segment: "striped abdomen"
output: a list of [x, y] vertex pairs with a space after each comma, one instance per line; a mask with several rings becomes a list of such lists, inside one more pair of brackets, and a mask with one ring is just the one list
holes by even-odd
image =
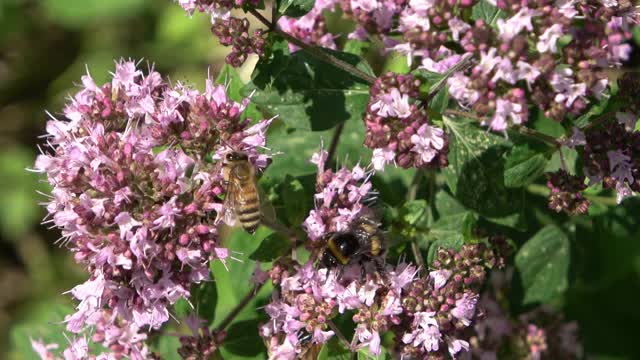
[[245, 230], [250, 233], [254, 233], [256, 229], [260, 224], [261, 220], [260, 201], [256, 184], [254, 178], [241, 181], [236, 197], [235, 210], [237, 219]]

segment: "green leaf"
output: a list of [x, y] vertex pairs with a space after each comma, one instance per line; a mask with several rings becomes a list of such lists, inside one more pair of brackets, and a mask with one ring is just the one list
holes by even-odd
[[632, 34], [634, 42], [638, 45], [640, 45], [640, 26], [634, 26], [632, 30]]
[[283, 15], [296, 18], [300, 17], [308, 13], [314, 6], [316, 0], [279, 0], [278, 3], [278, 12]]
[[455, 215], [468, 212], [455, 198], [454, 198], [448, 193], [442, 190], [436, 194], [435, 203], [436, 209], [440, 217], [445, 217], [449, 215]]
[[477, 220], [476, 216], [470, 212], [465, 212], [457, 214], [442, 217], [435, 222], [432, 226], [429, 233], [430, 236], [434, 236], [438, 239], [442, 240], [446, 240], [452, 237], [457, 237], [461, 235], [463, 240], [468, 240], [471, 236], [473, 228]]
[[387, 352], [385, 348], [381, 348], [381, 353], [382, 354], [378, 355], [371, 354], [368, 347], [367, 347], [360, 349], [357, 353], [357, 359], [360, 360], [380, 360], [391, 359], [391, 355]]
[[[252, 236], [239, 228], [235, 228], [229, 233], [224, 230], [223, 245], [230, 250], [230, 255], [237, 259], [226, 258], [226, 265], [219, 261], [212, 261], [211, 266], [217, 294], [222, 294], [217, 299], [216, 307], [213, 325], [217, 326], [251, 289], [251, 277], [256, 267], [256, 262], [248, 258], [248, 254], [253, 253], [263, 239], [272, 231], [262, 226]], [[255, 318], [261, 313], [256, 308], [258, 300], [266, 298], [273, 288], [270, 283], [263, 287], [255, 299], [245, 306], [235, 320], [238, 321]], [[237, 284], [246, 284], [241, 287]]]
[[[223, 350], [232, 354], [247, 357], [253, 357], [265, 351], [265, 347], [262, 339], [258, 333], [259, 323], [258, 319], [251, 319], [249, 320], [239, 321], [231, 325], [227, 330], [227, 335], [224, 342]], [[224, 358], [232, 358], [226, 356]]]
[[443, 88], [438, 91], [434, 97], [430, 101], [428, 109], [436, 113], [437, 114], [441, 114], [448, 108], [449, 100], [448, 86], [444, 86]]
[[215, 310], [217, 305], [218, 293], [214, 282], [206, 282], [195, 286], [192, 293], [192, 303], [194, 304], [196, 313], [199, 317], [208, 321], [208, 324], [212, 324], [215, 317]]
[[403, 222], [409, 225], [419, 227], [425, 227], [428, 225], [428, 221], [430, 214], [428, 205], [426, 200], [413, 200], [405, 203], [400, 210], [400, 216]]
[[[305, 175], [311, 175], [315, 178], [316, 166], [309, 162], [313, 153], [319, 151], [321, 142], [325, 143], [325, 150], [329, 140], [333, 136], [334, 130], [329, 130], [320, 132], [286, 125], [281, 119], [273, 122], [269, 129], [267, 136], [268, 147], [274, 151], [283, 153], [273, 158], [273, 162], [267, 169], [263, 175], [264, 181], [276, 184], [284, 181], [287, 174], [299, 178]], [[371, 156], [371, 150], [363, 147], [364, 122], [360, 121], [346, 121], [336, 153], [336, 158], [341, 164], [347, 158], [353, 162], [360, 160], [364, 164], [369, 163]]]
[[313, 206], [313, 196], [315, 192], [315, 176], [303, 176], [295, 178], [287, 174], [281, 187], [281, 194], [283, 201], [285, 210], [289, 224], [298, 225], [302, 223]]
[[520, 274], [525, 293], [524, 304], [529, 304], [539, 302], [547, 302], [565, 291], [568, 285], [568, 274], [570, 258], [569, 245], [569, 240], [560, 228], [549, 224], [541, 230], [525, 243], [517, 253], [515, 259], [515, 265]]
[[161, 356], [161, 359], [170, 360], [179, 360], [183, 358], [178, 354], [177, 350], [181, 346], [180, 342], [179, 337], [175, 336], [169, 336], [165, 335], [158, 338], [157, 343], [151, 348]]
[[260, 246], [248, 257], [252, 260], [263, 262], [269, 262], [274, 260], [284, 254], [291, 244], [290, 240], [283, 236], [278, 233], [273, 233], [265, 238], [260, 244]]
[[[319, 131], [330, 129], [337, 124], [348, 120], [361, 121], [369, 98], [369, 86], [362, 80], [345, 71], [318, 59], [304, 51], [299, 51], [291, 55], [276, 42], [276, 48], [268, 59], [257, 63], [252, 82], [245, 87], [243, 94], [247, 95], [253, 92], [252, 101], [266, 114], [277, 115], [291, 127], [308, 129]], [[348, 63], [369, 74], [374, 74], [366, 62], [356, 55], [324, 49], [319, 49]]]
[[108, 19], [125, 18], [133, 16], [140, 12], [145, 7], [145, 0], [111, 0], [107, 1], [101, 0], [86, 0], [82, 1], [82, 6], [78, 6], [78, 2], [74, 0], [46, 0], [42, 2], [42, 6], [49, 20], [60, 24], [72, 27], [81, 27], [90, 25], [100, 21], [104, 21]]
[[474, 20], [484, 20], [488, 24], [493, 27], [497, 27], [497, 20], [501, 18], [505, 18], [509, 15], [504, 12], [495, 6], [491, 4], [488, 0], [480, 0], [477, 4], [473, 6], [472, 10], [471, 19]]
[[468, 209], [474, 210], [481, 215], [490, 218], [499, 218], [518, 213], [522, 210], [522, 190], [508, 189], [504, 183], [504, 160], [503, 155], [512, 144], [505, 139], [482, 129], [467, 121], [457, 122], [444, 116], [443, 121], [449, 131], [450, 137], [449, 166], [443, 171], [447, 184], [458, 201]]
[[343, 50], [344, 52], [356, 55], [357, 56], [363, 56], [367, 53], [371, 46], [371, 43], [368, 41], [363, 41], [355, 39], [348, 39], [345, 43]]
[[610, 96], [605, 96], [598, 102], [592, 105], [587, 112], [582, 115], [575, 120], [574, 121], [574, 125], [579, 128], [583, 128], [589, 124], [593, 118], [604, 113], [610, 103]]
[[513, 149], [506, 160], [504, 176], [504, 182], [506, 187], [521, 187], [532, 183], [544, 173], [548, 161], [544, 155], [529, 149], [528, 146], [518, 146]]

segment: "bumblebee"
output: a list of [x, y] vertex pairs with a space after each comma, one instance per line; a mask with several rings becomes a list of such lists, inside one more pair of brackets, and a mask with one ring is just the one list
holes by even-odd
[[320, 261], [322, 265], [328, 268], [332, 268], [341, 265], [347, 265], [356, 262], [373, 262], [378, 266], [382, 265], [384, 260], [384, 255], [386, 250], [385, 241], [382, 232], [379, 227], [380, 224], [367, 217], [362, 217], [355, 220], [348, 231], [328, 234], [326, 240], [326, 246]]
[[254, 166], [249, 162], [247, 154], [239, 151], [233, 151], [225, 155], [225, 160], [223, 164], [223, 179], [227, 191], [224, 205], [226, 210], [225, 217], [229, 216], [238, 220], [245, 231], [252, 235], [260, 224], [262, 218], [259, 194]]

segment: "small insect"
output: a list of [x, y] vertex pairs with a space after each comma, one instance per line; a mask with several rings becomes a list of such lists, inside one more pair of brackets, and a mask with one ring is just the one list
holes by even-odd
[[224, 206], [227, 210], [225, 216], [230, 214], [236, 218], [240, 223], [244, 230], [251, 234], [255, 232], [256, 228], [260, 225], [262, 216], [261, 211], [259, 192], [257, 186], [255, 170], [252, 164], [248, 161], [248, 157], [246, 153], [237, 151], [233, 151], [225, 155], [225, 160], [223, 164], [223, 179], [227, 188], [227, 192]]
[[356, 262], [366, 262], [371, 261], [379, 267], [381, 266], [384, 260], [385, 246], [385, 240], [377, 222], [367, 217], [361, 217], [354, 221], [349, 230], [344, 232], [332, 233], [327, 235], [327, 243], [321, 259], [321, 264], [328, 268], [332, 268], [341, 265], [345, 265]]

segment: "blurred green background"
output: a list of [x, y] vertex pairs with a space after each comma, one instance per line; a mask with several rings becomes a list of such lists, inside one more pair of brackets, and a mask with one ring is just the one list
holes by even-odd
[[0, 359], [25, 359], [34, 357], [36, 353], [26, 354], [15, 349], [23, 347], [29, 336], [39, 337], [30, 333], [31, 324], [46, 325], [48, 321], [60, 320], [71, 304], [69, 295], [61, 295], [87, 276], [73, 262], [68, 252], [53, 245], [60, 231], [39, 225], [46, 211], [37, 204], [46, 198], [36, 193], [36, 188], [47, 193], [47, 186], [39, 175], [24, 170], [32, 167], [47, 118], [45, 109], [56, 115], [60, 114], [66, 97], [76, 91], [81, 77], [88, 69], [98, 84], [105, 82], [116, 60], [122, 58], [143, 59], [174, 81], [189, 80], [202, 89], [208, 68], [214, 76], [223, 64], [226, 51], [211, 34], [206, 16], [195, 16], [191, 20], [182, 9], [170, 1], [128, 0], [0, 0], [0, 204], [0, 288]]

